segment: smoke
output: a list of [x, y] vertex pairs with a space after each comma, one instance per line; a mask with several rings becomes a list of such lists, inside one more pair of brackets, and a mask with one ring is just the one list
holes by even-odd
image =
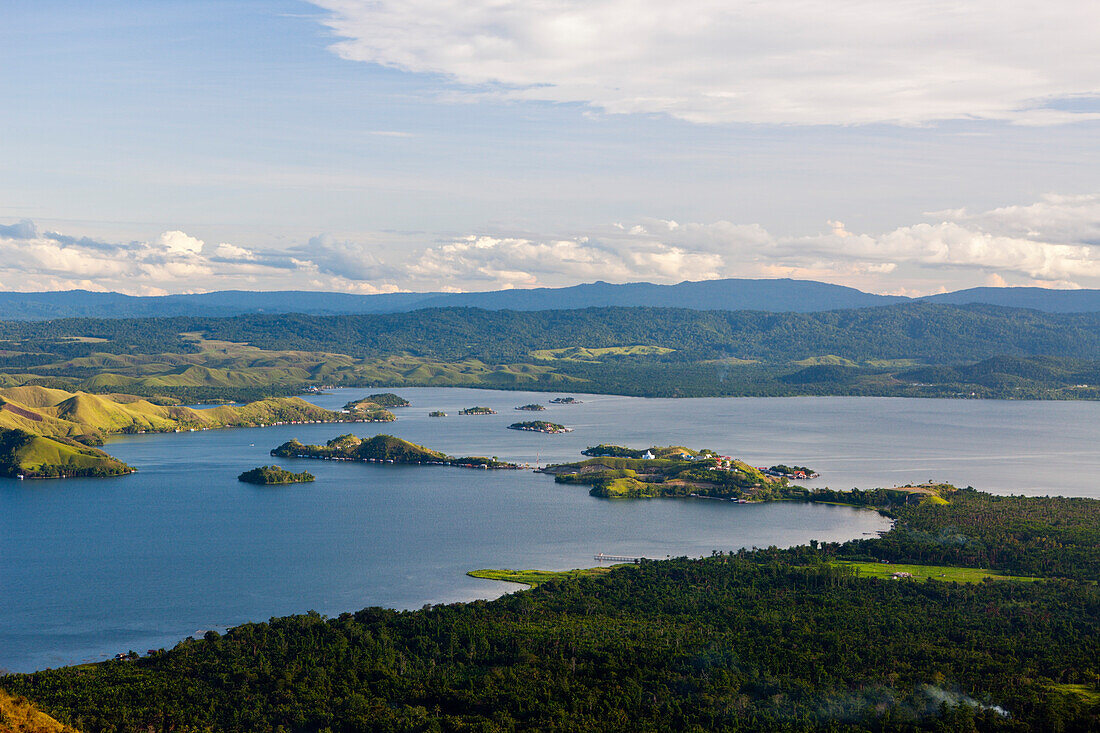
[[1009, 717], [1009, 712], [1000, 706], [982, 703], [964, 694], [948, 691], [934, 685], [926, 684], [921, 687], [921, 691], [937, 704], [945, 704], [951, 706], [967, 705], [982, 710], [989, 710], [1004, 717]]

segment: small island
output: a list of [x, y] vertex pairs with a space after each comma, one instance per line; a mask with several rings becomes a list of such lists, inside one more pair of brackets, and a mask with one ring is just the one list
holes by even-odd
[[376, 404], [382, 407], [391, 408], [398, 408], [407, 407], [411, 404], [407, 399], [403, 398], [396, 394], [392, 393], [377, 393], [366, 396], [365, 400]]
[[365, 440], [349, 433], [330, 440], [324, 446], [303, 444], [296, 439], [287, 442], [270, 451], [272, 456], [290, 458], [310, 458], [314, 459], [412, 465], [444, 465], [471, 468], [494, 469], [519, 469], [519, 465], [491, 457], [476, 456], [454, 457], [390, 435], [380, 434]]
[[274, 465], [255, 468], [240, 474], [237, 479], [242, 482], [260, 485], [279, 485], [311, 482], [315, 480], [314, 476], [308, 472], [292, 473]]
[[447, 417], [447, 413], [443, 411], [430, 411], [428, 417]]
[[572, 432], [572, 429], [560, 424], [540, 420], [528, 421], [514, 423], [508, 426], [508, 429], [538, 432], [550, 434], [558, 434]]
[[[387, 395], [372, 395], [368, 397], [348, 402], [343, 408], [343, 412], [352, 415], [358, 422], [392, 422], [396, 420], [396, 416], [385, 407], [395, 405], [383, 405], [390, 400], [379, 401], [374, 398], [385, 398]], [[388, 395], [398, 399], [397, 395]]]
[[573, 405], [582, 404], [582, 402], [570, 396], [571, 397], [560, 397], [549, 400], [549, 404], [562, 405]]
[[526, 411], [545, 411], [546, 407], [540, 404], [536, 403], [532, 403], [526, 405], [518, 406], [514, 408], [515, 410]]
[[473, 407], [465, 408], [459, 412], [459, 415], [485, 415], [496, 414], [496, 412], [489, 407], [479, 406], [475, 406]]

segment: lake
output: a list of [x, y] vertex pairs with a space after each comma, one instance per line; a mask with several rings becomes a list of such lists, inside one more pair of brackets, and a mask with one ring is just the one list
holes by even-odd
[[[585, 446], [608, 441], [640, 447], [671, 444], [711, 448], [761, 465], [782, 462], [809, 465], [823, 474], [815, 483], [839, 488], [885, 486], [934, 478], [996, 492], [1100, 496], [1093, 479], [1100, 471], [1100, 404], [1080, 402], [1008, 402], [864, 398], [656, 399], [579, 395], [581, 405], [552, 407], [536, 415], [512, 408], [552, 397], [544, 393], [419, 388], [394, 390], [414, 402], [391, 424], [286, 426], [116, 438], [105, 447], [140, 472], [123, 478], [0, 482], [0, 667], [18, 672], [104, 658], [118, 652], [170, 646], [184, 636], [311, 609], [330, 615], [374, 605], [398, 608], [493, 597], [517, 587], [465, 576], [470, 569], [489, 567], [561, 569], [594, 565], [594, 553], [652, 557], [708, 555], [714, 550], [849, 539], [875, 533], [889, 524], [874, 512], [843, 507], [784, 503], [755, 505], [688, 499], [609, 501], [588, 497], [586, 487], [556, 485], [551, 477], [530, 472], [282, 460], [281, 466], [315, 473], [315, 483], [263, 488], [237, 482], [239, 472], [273, 461], [267, 451], [290, 438], [317, 444], [348, 430], [364, 436], [384, 431], [452, 454], [483, 454], [529, 463], [576, 460]], [[574, 433], [552, 435], [506, 430], [508, 423], [536, 417], [575, 427]], [[309, 399], [335, 409], [371, 390], [341, 390]], [[459, 417], [458, 410], [475, 405], [489, 405], [498, 415]], [[448, 418], [428, 418], [429, 410], [445, 410]]]

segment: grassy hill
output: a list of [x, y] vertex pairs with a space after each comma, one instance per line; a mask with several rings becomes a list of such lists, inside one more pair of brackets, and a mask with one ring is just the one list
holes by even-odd
[[296, 440], [289, 441], [270, 451], [274, 457], [332, 457], [363, 461], [389, 461], [399, 463], [443, 462], [447, 455], [390, 435], [380, 434], [364, 440], [352, 434], [346, 434], [328, 441], [325, 446], [305, 445]]
[[52, 438], [36, 435], [20, 430], [0, 429], [0, 474], [10, 477], [49, 478], [88, 476], [99, 477], [116, 476], [131, 473], [133, 469], [102, 451], [65, 438]]
[[132, 395], [101, 395], [60, 390], [37, 386], [22, 386], [0, 390], [0, 429], [10, 439], [0, 456], [8, 476], [21, 474], [31, 477], [90, 475], [118, 475], [133, 470], [103, 452], [87, 446], [101, 443], [106, 436], [119, 433], [174, 432], [231, 427], [246, 427], [287, 423], [349, 421], [348, 416], [320, 408], [297, 397], [269, 398], [239, 406], [225, 405], [199, 410], [177, 405], [160, 405]]

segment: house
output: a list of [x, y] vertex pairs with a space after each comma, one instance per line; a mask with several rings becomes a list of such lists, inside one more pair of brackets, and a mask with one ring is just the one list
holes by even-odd
[[648, 450], [640, 457], [643, 459], [647, 460], [651, 460], [655, 458], [655, 455], [649, 450]]

